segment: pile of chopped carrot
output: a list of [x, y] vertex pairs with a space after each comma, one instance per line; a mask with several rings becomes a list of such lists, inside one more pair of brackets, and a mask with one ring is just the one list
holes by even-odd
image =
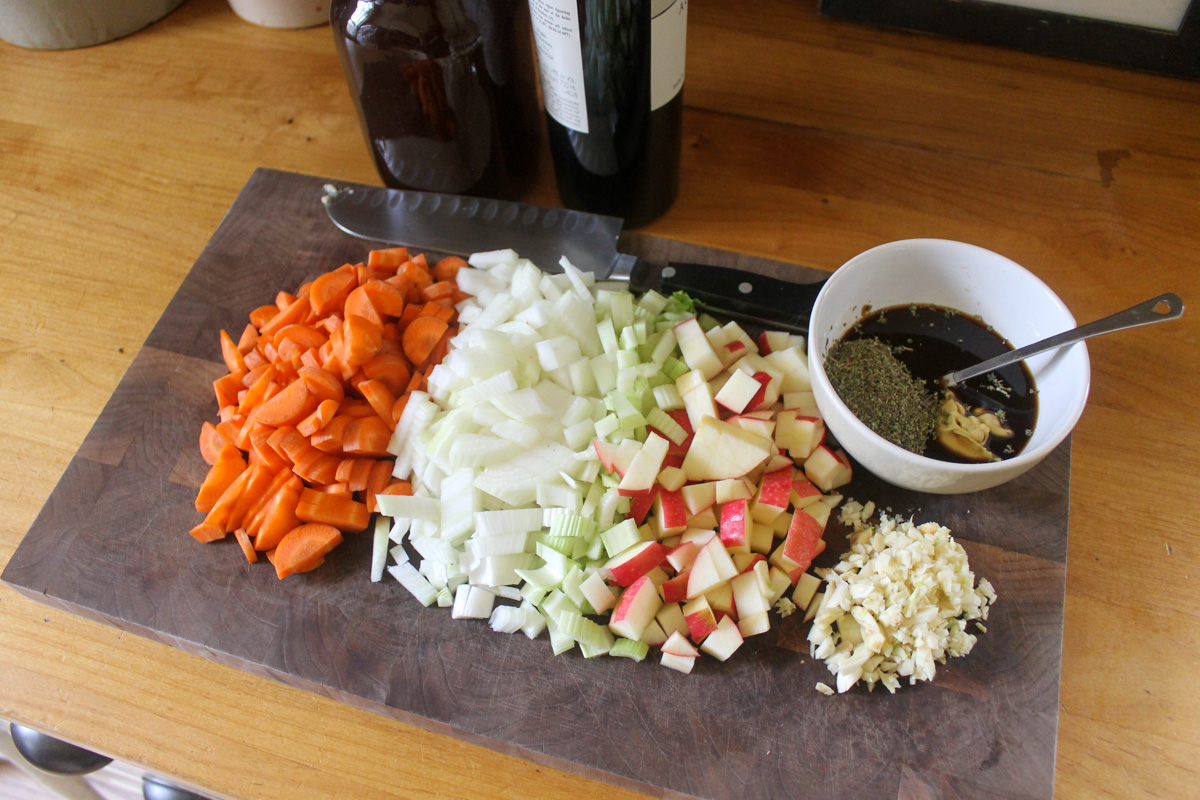
[[423, 254], [412, 256], [400, 247], [370, 251], [367, 263], [346, 264], [299, 287], [295, 295], [281, 290], [273, 303], [254, 310], [237, 342], [223, 329], [219, 336], [227, 374], [213, 382], [221, 421], [202, 425], [199, 450], [210, 468], [198, 492], [195, 508], [207, 516], [190, 533], [201, 542], [219, 541], [232, 532], [250, 563], [263, 551], [280, 577], [317, 568], [345, 534], [366, 529], [378, 494], [412, 494], [410, 483], [392, 478], [393, 460], [386, 448], [411, 392], [420, 391], [457, 331], [456, 304], [465, 298], [454, 279], [465, 260], [449, 256], [431, 267]]

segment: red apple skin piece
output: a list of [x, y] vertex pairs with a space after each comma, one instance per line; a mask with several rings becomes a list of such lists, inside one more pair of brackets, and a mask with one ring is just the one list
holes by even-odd
[[630, 495], [631, 499], [630, 515], [638, 525], [642, 525], [646, 517], [655, 504], [655, 500], [660, 487], [656, 484], [650, 489]]
[[812, 561], [824, 548], [823, 536], [824, 530], [820, 523], [803, 509], [797, 509], [794, 515], [783, 545], [783, 555], [798, 566], [789, 573], [806, 571], [811, 565]]
[[690, 573], [690, 569], [664, 582], [661, 587], [664, 603], [681, 603], [686, 601], [687, 597], [687, 586]]
[[764, 402], [766, 395], [766, 391], [771, 380], [771, 376], [767, 373], [763, 371], [758, 371], [751, 376], [760, 383], [760, 388], [752, 397], [745, 407], [744, 411], [751, 411], [760, 407]]
[[613, 462], [616, 449], [616, 445], [600, 440], [594, 439], [592, 444], [597, 456], [600, 461], [603, 468], [610, 473], [615, 471]]
[[752, 571], [756, 562], [761, 561], [765, 561], [767, 560], [766, 556], [761, 553], [752, 553], [750, 558], [739, 574], [743, 574]]
[[818, 488], [802, 474], [797, 474], [791, 484], [791, 488], [790, 501], [798, 507], [802, 507], [808, 503], [799, 501], [804, 501], [810, 498], [818, 498], [823, 495]]
[[793, 490], [793, 476], [794, 470], [790, 465], [763, 475], [757, 501], [761, 504], [782, 509], [786, 509], [790, 502], [791, 494]]
[[610, 615], [609, 627], [618, 635], [636, 639], [641, 637], [641, 629], [637, 630], [627, 629], [627, 621], [636, 605], [649, 603], [653, 605], [654, 613], [650, 614], [650, 620], [661, 606], [658, 593], [649, 576], [644, 575], [633, 582], [622, 594], [620, 599]]
[[712, 609], [702, 596], [691, 601], [683, 607], [684, 618], [689, 630], [689, 637], [693, 642], [698, 644], [711, 633], [717, 629], [718, 622]]
[[670, 491], [657, 486], [655, 488], [656, 496], [654, 502], [655, 513], [658, 518], [660, 529], [666, 534], [680, 533], [688, 527], [688, 513], [680, 490]]
[[[653, 569], [666, 561], [666, 551], [659, 542], [653, 541], [635, 545], [610, 559], [604, 566], [612, 573], [614, 583], [622, 587], [627, 587]], [[622, 558], [628, 551], [634, 551], [630, 556]]]
[[670, 442], [668, 449], [668, 457], [675, 456], [685, 456], [695, 434], [685, 409], [674, 409], [665, 412], [678, 424], [684, 429], [687, 434], [683, 442], [677, 444]]
[[747, 499], [739, 499], [722, 504], [720, 519], [720, 537], [723, 544], [727, 547], [741, 547], [748, 544], [748, 527], [749, 512]]

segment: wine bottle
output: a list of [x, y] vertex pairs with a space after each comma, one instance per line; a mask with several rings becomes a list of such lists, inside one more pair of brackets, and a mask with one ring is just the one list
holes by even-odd
[[674, 202], [678, 190], [686, 42], [687, 0], [529, 0], [550, 146], [560, 198], [568, 208], [623, 217], [630, 226], [644, 225], [664, 213]]
[[536, 91], [528, 12], [523, 0], [334, 0], [329, 11], [335, 42], [363, 132], [383, 182], [392, 187], [510, 199], [522, 197], [536, 180], [540, 142]]

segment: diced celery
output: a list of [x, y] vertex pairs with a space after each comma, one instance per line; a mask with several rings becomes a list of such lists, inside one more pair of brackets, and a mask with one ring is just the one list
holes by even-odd
[[611, 354], [617, 352], [619, 348], [618, 337], [611, 318], [604, 318], [596, 326], [598, 336], [600, 340], [603, 352]]
[[615, 329], [619, 331], [633, 323], [633, 298], [631, 294], [627, 293], [613, 294], [610, 301], [611, 307], [612, 324]]
[[421, 575], [411, 563], [405, 562], [388, 567], [387, 571], [407, 590], [420, 602], [427, 607], [434, 603], [437, 598], [438, 593], [425, 577]]
[[615, 555], [641, 541], [641, 536], [636, 523], [632, 518], [627, 518], [604, 531], [601, 535], [605, 550], [610, 557]]
[[607, 654], [614, 657], [622, 657], [629, 658], [638, 662], [642, 661], [648, 653], [649, 647], [645, 642], [619, 637], [615, 641]]

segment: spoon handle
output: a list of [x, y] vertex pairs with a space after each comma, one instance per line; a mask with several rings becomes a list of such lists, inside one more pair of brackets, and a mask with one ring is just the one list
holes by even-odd
[[[1184, 311], [1183, 301], [1176, 294], [1166, 293], [1122, 311], [984, 361], [970, 367], [948, 374], [945, 378], [947, 385], [952, 386], [960, 382], [1025, 359], [1037, 354], [1098, 335], [1178, 318]], [[1158, 309], [1165, 304], [1165, 309]]]

